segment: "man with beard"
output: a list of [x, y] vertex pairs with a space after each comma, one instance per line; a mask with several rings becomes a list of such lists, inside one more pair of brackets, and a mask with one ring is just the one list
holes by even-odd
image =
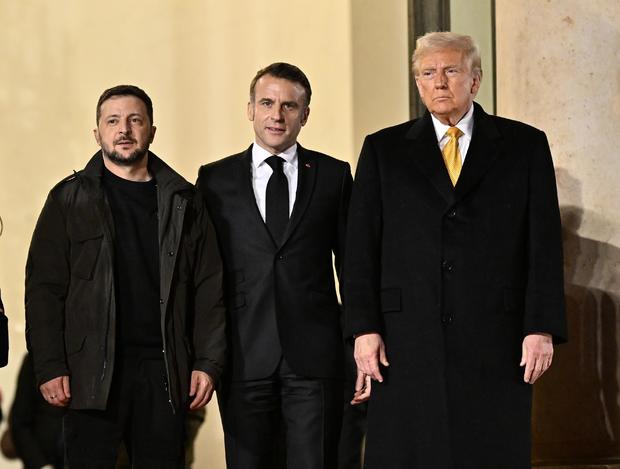
[[201, 408], [209, 401], [222, 368], [225, 349], [224, 314], [221, 298], [221, 262], [214, 232], [201, 198], [195, 196], [194, 188], [148, 149], [154, 137], [152, 102], [144, 91], [134, 86], [122, 85], [104, 91], [97, 105], [95, 138], [101, 149], [82, 170], [64, 180], [51, 190], [34, 231], [26, 269], [26, 337], [33, 359], [36, 381], [43, 396], [50, 405], [68, 408], [63, 424], [68, 467], [114, 468], [121, 440], [125, 443], [134, 467], [183, 467], [185, 409]]

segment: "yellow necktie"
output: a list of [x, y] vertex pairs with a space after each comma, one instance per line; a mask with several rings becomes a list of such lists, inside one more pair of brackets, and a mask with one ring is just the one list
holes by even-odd
[[456, 127], [450, 127], [445, 134], [450, 138], [448, 142], [444, 147], [442, 151], [444, 161], [453, 185], [455, 187], [461, 171], [462, 163], [458, 143], [459, 137], [463, 135], [462, 131]]

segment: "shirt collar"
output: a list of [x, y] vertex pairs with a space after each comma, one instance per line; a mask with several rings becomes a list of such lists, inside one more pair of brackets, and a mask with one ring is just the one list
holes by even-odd
[[[474, 108], [473, 103], [467, 112], [456, 125], [463, 133], [465, 135], [471, 138], [473, 130], [473, 112]], [[436, 133], [437, 141], [440, 142], [444, 137], [446, 133], [450, 126], [442, 123], [435, 116], [431, 114], [433, 125]]]
[[[272, 153], [261, 147], [258, 143], [254, 142], [252, 149], [252, 160], [254, 168], [257, 168], [263, 164], [267, 158], [273, 155]], [[282, 152], [275, 154], [280, 157], [281, 157], [296, 168], [297, 166], [297, 143], [293, 144], [293, 145]]]

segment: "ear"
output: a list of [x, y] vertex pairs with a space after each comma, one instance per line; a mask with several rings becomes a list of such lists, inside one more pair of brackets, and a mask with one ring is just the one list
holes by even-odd
[[481, 74], [477, 74], [473, 76], [473, 77], [471, 89], [470, 92], [474, 98], [477, 94], [481, 85]]
[[153, 142], [155, 136], [156, 130], [157, 130], [155, 126], [152, 126], [151, 129], [151, 133], [150, 137], [149, 144]]
[[100, 138], [99, 133], [97, 128], [96, 128], [92, 130], [96, 141], [99, 146], [101, 146]]
[[310, 113], [310, 109], [309, 107], [305, 107], [301, 120], [301, 126], [304, 126], [307, 122]]
[[247, 115], [249, 120], [252, 121], [254, 120], [254, 106], [252, 102], [251, 101], [247, 103]]

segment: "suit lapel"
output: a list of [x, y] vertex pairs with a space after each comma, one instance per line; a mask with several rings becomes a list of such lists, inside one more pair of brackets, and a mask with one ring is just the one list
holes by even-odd
[[263, 227], [257, 231], [264, 233], [267, 242], [276, 245], [262, 217], [256, 201], [256, 197], [254, 191], [252, 183], [252, 145], [241, 155], [238, 160], [239, 164], [239, 169], [236, 176], [240, 178], [238, 186], [240, 188], [240, 196], [243, 201], [243, 206], [246, 208], [248, 217], [252, 222]]
[[302, 219], [311, 199], [315, 184], [317, 168], [317, 163], [316, 159], [312, 157], [311, 153], [298, 144], [297, 150], [298, 156], [298, 181], [295, 201], [291, 217], [282, 241], [282, 246], [289, 239]]
[[412, 147], [410, 151], [413, 156], [412, 160], [419, 170], [429, 179], [431, 183], [444, 199], [451, 205], [455, 199], [455, 193], [443, 160], [438, 144], [430, 113], [427, 111], [423, 117], [415, 121], [405, 138], [412, 141]]
[[472, 138], [461, 173], [455, 188], [456, 198], [460, 200], [466, 196], [478, 183], [500, 155], [500, 150], [499, 143], [500, 135], [494, 123], [478, 104], [474, 103], [474, 125]]

